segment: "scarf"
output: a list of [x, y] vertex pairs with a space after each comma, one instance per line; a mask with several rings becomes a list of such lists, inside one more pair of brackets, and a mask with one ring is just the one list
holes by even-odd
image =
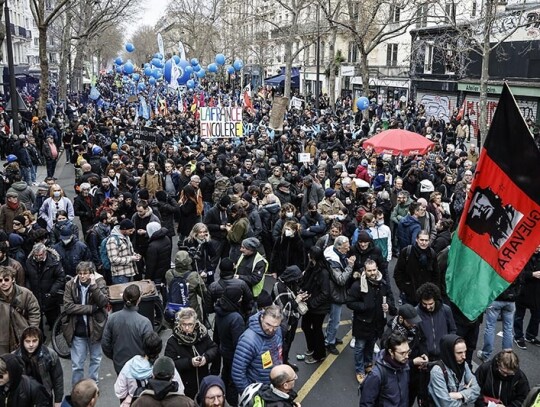
[[199, 339], [207, 335], [207, 330], [205, 326], [198, 321], [196, 321], [194, 329], [192, 333], [187, 333], [182, 330], [179, 323], [175, 324], [173, 331], [173, 333], [179, 343], [182, 344], [192, 345], [196, 343]]
[[19, 209], [20, 205], [19, 201], [15, 202], [16, 203], [8, 201], [7, 200], [7, 205], [10, 209], [15, 210]]
[[432, 253], [430, 248], [424, 249], [424, 250], [419, 247], [418, 244], [414, 244], [413, 249], [414, 253], [418, 260], [420, 268], [427, 271], [432, 271], [432, 261], [431, 255]]
[[399, 316], [397, 316], [392, 319], [391, 324], [391, 328], [392, 332], [396, 332], [396, 330], [400, 334], [406, 337], [407, 337], [409, 344], [413, 340], [416, 334], [416, 327], [410, 328], [412, 329], [407, 329], [406, 327], [399, 323]]
[[[365, 271], [363, 271], [360, 278], [360, 292], [363, 293], [367, 293], [368, 291], [368, 280]], [[373, 284], [377, 284], [378, 286], [382, 280], [382, 274], [379, 270], [375, 281], [372, 281]]]
[[[25, 366], [24, 370], [26, 375], [30, 376], [36, 380], [41, 384], [43, 384], [43, 380], [40, 373], [39, 364], [39, 357], [41, 353], [41, 349], [42, 345], [41, 346], [41, 342], [39, 346], [31, 356], [24, 350], [21, 353]], [[21, 343], [21, 349], [25, 348]]]

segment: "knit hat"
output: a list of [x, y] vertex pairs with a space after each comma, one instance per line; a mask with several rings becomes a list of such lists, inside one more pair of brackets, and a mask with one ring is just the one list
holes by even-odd
[[363, 230], [359, 232], [358, 237], [358, 242], [371, 242], [372, 240], [371, 236], [365, 231]]
[[258, 309], [263, 308], [265, 308], [273, 304], [273, 301], [271, 296], [266, 290], [262, 290], [258, 297], [257, 298], [256, 303], [257, 301], [257, 307]]
[[241, 245], [245, 248], [249, 250], [255, 251], [259, 248], [260, 244], [260, 242], [257, 238], [253, 237], [251, 237], [243, 240]]
[[231, 197], [230, 199], [229, 195], [224, 195], [220, 200], [219, 205], [224, 208], [229, 206], [231, 203]]
[[12, 197], [18, 198], [18, 193], [13, 191], [8, 191], [6, 195], [7, 198]]
[[238, 286], [227, 286], [224, 291], [222, 295], [229, 300], [234, 304], [240, 303], [239, 302], [243, 293], [241, 288]]
[[247, 193], [242, 194], [242, 199], [243, 199], [249, 203], [253, 202], [252, 201], [252, 195], [246, 192]]
[[156, 222], [149, 222], [146, 227], [146, 230], [149, 238], [151, 238], [154, 233], [161, 229], [161, 227], [160, 223]]
[[325, 197], [328, 198], [334, 195], [335, 193], [336, 195], [336, 191], [335, 190], [331, 188], [327, 188], [325, 191]]
[[13, 221], [15, 222], [16, 221], [22, 224], [23, 226], [26, 222], [26, 218], [24, 216], [20, 215], [19, 215], [15, 217], [14, 217]]
[[234, 264], [232, 260], [227, 257], [222, 259], [219, 266], [220, 272], [220, 277], [225, 277], [230, 276], [234, 274]]
[[68, 224], [63, 227], [60, 232], [60, 238], [62, 241], [66, 241], [70, 240], [73, 235], [73, 230], [72, 226]]
[[153, 368], [153, 375], [155, 379], [162, 380], [170, 380], [174, 376], [175, 370], [175, 366], [173, 361], [170, 357], [162, 356], [157, 359], [154, 363]]
[[43, 182], [42, 182], [40, 183], [39, 183], [38, 187], [38, 191], [48, 191], [49, 189], [49, 185], [47, 183]]
[[132, 221], [128, 219], [125, 219], [120, 222], [120, 226], [119, 229], [122, 230], [130, 230], [135, 228], [135, 226]]
[[368, 167], [368, 160], [366, 159], [362, 159], [361, 162], [361, 166], [366, 167]]
[[157, 191], [155, 195], [157, 200], [161, 202], [166, 202], [167, 200], [167, 195], [165, 191], [161, 190], [159, 191]]

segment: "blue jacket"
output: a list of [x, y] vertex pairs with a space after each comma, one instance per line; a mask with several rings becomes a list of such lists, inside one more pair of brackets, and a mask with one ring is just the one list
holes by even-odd
[[[273, 336], [266, 334], [263, 330], [260, 322], [261, 314], [260, 312], [249, 318], [248, 328], [241, 336], [235, 352], [232, 368], [232, 377], [240, 395], [249, 384], [256, 383], [270, 383], [269, 375], [271, 370], [274, 366], [282, 364], [282, 338], [281, 331], [278, 329]], [[265, 364], [263, 367], [263, 360]]]
[[413, 245], [416, 241], [417, 236], [421, 230], [421, 226], [420, 222], [416, 218], [411, 215], [408, 215], [400, 221], [398, 225], [397, 233], [398, 243], [400, 249], [404, 248], [409, 245]]
[[53, 247], [58, 253], [60, 255], [62, 266], [66, 275], [75, 276], [76, 274], [76, 268], [79, 263], [83, 261], [92, 261], [92, 256], [86, 244], [79, 241], [74, 237], [70, 243], [66, 246], [63, 242], [56, 243]]
[[426, 338], [426, 344], [430, 361], [439, 359], [440, 351], [440, 341], [443, 336], [456, 333], [456, 327], [452, 312], [450, 307], [440, 301], [436, 301], [435, 311], [431, 313], [424, 310], [420, 304], [416, 307], [418, 314], [422, 320], [418, 325]]
[[385, 350], [382, 350], [374, 368], [367, 376], [362, 385], [362, 391], [359, 406], [362, 407], [380, 406], [387, 407], [407, 407], [409, 404], [409, 364], [405, 364], [400, 369], [390, 365], [385, 356]]

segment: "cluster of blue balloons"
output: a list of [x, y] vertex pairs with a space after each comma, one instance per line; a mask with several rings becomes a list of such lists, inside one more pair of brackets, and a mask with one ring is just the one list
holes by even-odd
[[[114, 61], [117, 73], [122, 73], [126, 75], [131, 75], [132, 80], [137, 83], [137, 90], [142, 91], [146, 90], [145, 76], [149, 85], [155, 85], [162, 77], [169, 83], [171, 82], [174, 70], [178, 69], [177, 84], [184, 85], [189, 89], [195, 89], [198, 85], [197, 80], [202, 79], [206, 76], [206, 72], [217, 73], [220, 66], [224, 66], [226, 62], [226, 58], [224, 54], [217, 54], [213, 63], [209, 64], [206, 69], [201, 66], [197, 58], [193, 58], [189, 61], [183, 60], [177, 55], [173, 55], [169, 60], [165, 61], [163, 54], [155, 53], [150, 62], [144, 64], [143, 71], [144, 76], [134, 71], [135, 67], [130, 59], [125, 62], [121, 57], [117, 57]], [[242, 59], [235, 59], [233, 64], [225, 67], [225, 70], [230, 76], [244, 67]], [[125, 50], [130, 53], [134, 51], [136, 47], [131, 43], [125, 43]], [[124, 81], [129, 81], [128, 77], [124, 77]]]
[[362, 111], [367, 109], [368, 108], [369, 108], [370, 103], [368, 98], [364, 96], [362, 96], [356, 101], [356, 105], [359, 110]]

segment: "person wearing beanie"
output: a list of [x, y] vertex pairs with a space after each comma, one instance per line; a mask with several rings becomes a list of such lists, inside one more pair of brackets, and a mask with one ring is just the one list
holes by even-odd
[[74, 277], [76, 273], [77, 266], [82, 262], [91, 261], [91, 254], [86, 244], [78, 239], [78, 238], [74, 233], [74, 229], [71, 225], [67, 225], [60, 230], [60, 241], [53, 246], [59, 255], [63, 269], [65, 274]]
[[358, 238], [356, 242], [351, 248], [350, 254], [357, 257], [356, 258], [354, 266], [354, 270], [362, 270], [364, 267], [364, 263], [369, 259], [373, 260], [376, 262], [378, 269], [382, 274], [386, 281], [388, 281], [387, 277], [388, 263], [383, 255], [381, 249], [373, 243], [373, 240], [368, 230], [360, 230], [357, 235]]
[[212, 300], [212, 304], [216, 304], [223, 294], [225, 289], [229, 287], [234, 287], [241, 290], [242, 294], [242, 298], [240, 304], [240, 312], [246, 320], [253, 308], [254, 302], [252, 291], [246, 282], [239, 278], [234, 278], [235, 274], [235, 266], [231, 259], [226, 257], [221, 260], [219, 267], [219, 280], [214, 282], [209, 285], [208, 290]]
[[6, 203], [0, 207], [0, 229], [2, 229], [9, 233], [13, 232], [13, 220], [16, 216], [21, 215], [27, 209], [24, 203], [20, 202], [17, 192], [13, 191], [8, 191], [6, 195]]
[[35, 202], [36, 197], [34, 192], [27, 182], [29, 182], [22, 179], [20, 175], [18, 175], [13, 177], [13, 182], [7, 192], [13, 192], [17, 193], [20, 201], [22, 203], [28, 208], [32, 208]]
[[170, 236], [169, 238], [167, 228], [162, 227], [160, 223], [152, 221], [147, 224], [146, 229], [149, 239], [148, 247], [145, 256], [145, 268], [146, 266], [145, 278], [153, 280], [156, 283], [160, 283], [164, 280], [165, 274], [170, 267], [171, 263], [172, 242]]
[[140, 260], [141, 256], [136, 253], [131, 242], [130, 237], [135, 231], [135, 226], [132, 221], [128, 219], [124, 219], [117, 225], [113, 229], [110, 235], [107, 239], [106, 246], [107, 255], [110, 261], [112, 284], [120, 284], [130, 282], [137, 273], [136, 263]]
[[330, 225], [332, 221], [338, 218], [340, 212], [346, 206], [336, 196], [336, 190], [329, 188], [325, 190], [325, 198], [320, 202], [318, 206], [318, 210], [327, 224]]
[[219, 376], [211, 375], [204, 378], [200, 385], [199, 391], [195, 398], [196, 403], [200, 407], [229, 407], [230, 404], [234, 406], [238, 404], [235, 400], [234, 404], [230, 403], [229, 392], [223, 380]]
[[263, 289], [257, 298], [256, 303], [258, 312], [259, 311], [261, 311], [273, 304], [273, 300], [271, 295], [267, 291]]
[[0, 357], [0, 405], [8, 407], [50, 407], [52, 403], [52, 399], [44, 386], [34, 379], [23, 374], [23, 369], [24, 363], [19, 356], [11, 354], [5, 354]]
[[255, 299], [257, 297], [263, 288], [265, 275], [268, 269], [268, 262], [263, 255], [259, 253], [260, 242], [257, 238], [251, 237], [243, 240], [240, 249], [241, 255], [237, 262], [236, 273], [239, 279], [245, 281], [252, 291]]
[[171, 407], [197, 407], [194, 401], [180, 392], [178, 383], [173, 380], [175, 369], [175, 365], [173, 361], [170, 357], [164, 356], [157, 359], [154, 363], [152, 371], [154, 377], [149, 380], [146, 388], [135, 401], [131, 406], [138, 407], [152, 407], [156, 406]]

